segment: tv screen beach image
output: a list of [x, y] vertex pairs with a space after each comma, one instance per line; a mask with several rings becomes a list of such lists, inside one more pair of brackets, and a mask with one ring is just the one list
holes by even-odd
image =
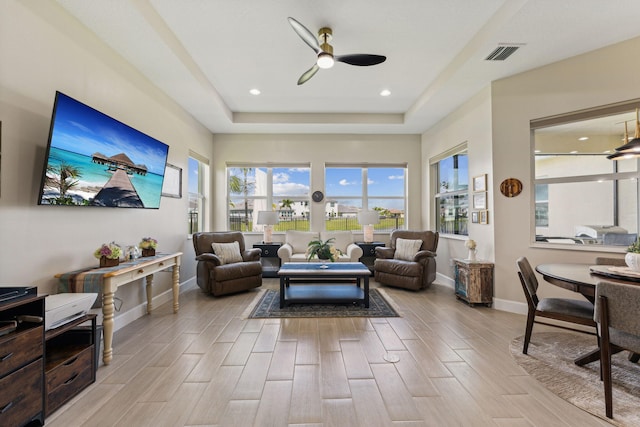
[[52, 120], [47, 157], [41, 188], [39, 204], [60, 205], [122, 207], [159, 209], [164, 174], [168, 152], [167, 145], [84, 104], [58, 92], [56, 98]]

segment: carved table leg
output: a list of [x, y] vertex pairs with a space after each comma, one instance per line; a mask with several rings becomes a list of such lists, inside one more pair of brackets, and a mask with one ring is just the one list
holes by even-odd
[[173, 295], [173, 313], [177, 313], [179, 309], [179, 269], [180, 269], [177, 263], [173, 268], [173, 273], [172, 277], [173, 281], [172, 287]]
[[146, 277], [146, 285], [147, 307], [147, 314], [150, 314], [153, 308], [152, 297], [153, 299], [152, 286], [153, 278], [153, 274], [151, 274]]
[[103, 305], [102, 309], [103, 315], [103, 328], [104, 338], [103, 361], [106, 366], [112, 361], [112, 343], [114, 323], [114, 292], [105, 292], [103, 298]]

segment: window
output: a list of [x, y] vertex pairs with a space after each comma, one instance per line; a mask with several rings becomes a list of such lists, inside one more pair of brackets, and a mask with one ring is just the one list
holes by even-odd
[[189, 199], [188, 218], [188, 230], [189, 234], [205, 230], [204, 224], [208, 223], [207, 221], [208, 213], [206, 209], [207, 203], [209, 199], [209, 166], [207, 161], [203, 158], [191, 152], [188, 162], [188, 194]]
[[624, 143], [625, 122], [634, 130], [636, 116], [628, 103], [610, 107], [604, 111], [599, 109], [575, 113], [562, 117], [532, 121], [531, 125], [534, 145], [535, 171], [535, 240], [539, 242], [579, 245], [607, 245], [625, 248], [636, 240], [638, 231], [638, 159], [633, 158], [614, 161], [606, 158]]
[[362, 230], [362, 224], [358, 223], [357, 215], [363, 208], [378, 211], [380, 216], [380, 222], [374, 225], [374, 230], [378, 232], [388, 231], [405, 228], [406, 196], [406, 165], [370, 165], [364, 166], [338, 165], [327, 165], [325, 172], [326, 203], [325, 208], [325, 230]]
[[443, 234], [468, 235], [469, 188], [468, 159], [466, 145], [458, 147], [432, 163], [431, 167], [437, 188], [435, 196], [435, 207], [436, 229]]
[[262, 232], [264, 226], [257, 224], [257, 211], [273, 210], [278, 212], [279, 223], [273, 227], [273, 231], [298, 230], [309, 230], [309, 207], [310, 169], [308, 165], [283, 166], [235, 165], [227, 167], [228, 219], [229, 229], [246, 232]]

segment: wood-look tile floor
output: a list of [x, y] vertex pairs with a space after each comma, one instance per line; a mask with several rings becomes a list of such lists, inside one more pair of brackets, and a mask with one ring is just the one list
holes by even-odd
[[[508, 349], [510, 341], [524, 332], [525, 317], [484, 307], [469, 307], [455, 298], [451, 288], [434, 285], [427, 290], [416, 293], [388, 287], [384, 288], [402, 312], [402, 318], [247, 319], [243, 316], [259, 290], [218, 298], [207, 296], [196, 287], [181, 292], [179, 314], [173, 314], [169, 302], [116, 332], [114, 339], [114, 359], [110, 365], [98, 367], [97, 382], [45, 420], [50, 427], [91, 426], [379, 426], [605, 426], [609, 424], [573, 406], [548, 391], [513, 361]], [[264, 287], [277, 289], [277, 279], [264, 279]], [[554, 329], [537, 323], [533, 334]], [[385, 361], [386, 354], [400, 357], [396, 364]]]

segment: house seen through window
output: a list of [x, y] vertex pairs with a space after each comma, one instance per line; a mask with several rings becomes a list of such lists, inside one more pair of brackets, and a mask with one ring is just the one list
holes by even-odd
[[456, 150], [453, 154], [449, 153], [439, 160], [432, 162], [431, 167], [432, 176], [434, 176], [437, 187], [435, 197], [435, 208], [436, 228], [441, 234], [468, 235], [469, 189], [468, 158], [465, 146]]
[[275, 166], [234, 165], [227, 168], [228, 222], [230, 230], [249, 232], [262, 232], [264, 226], [257, 223], [259, 211], [274, 211], [278, 212], [279, 223], [272, 228], [276, 232], [290, 230], [309, 230], [310, 165], [301, 165]]
[[325, 215], [325, 230], [362, 230], [363, 224], [358, 223], [358, 213], [362, 210], [376, 210], [379, 214], [379, 223], [373, 224], [375, 232], [383, 232], [406, 228], [405, 216], [406, 212], [406, 165], [354, 166], [344, 166], [333, 164], [325, 167], [325, 184], [326, 192]]

